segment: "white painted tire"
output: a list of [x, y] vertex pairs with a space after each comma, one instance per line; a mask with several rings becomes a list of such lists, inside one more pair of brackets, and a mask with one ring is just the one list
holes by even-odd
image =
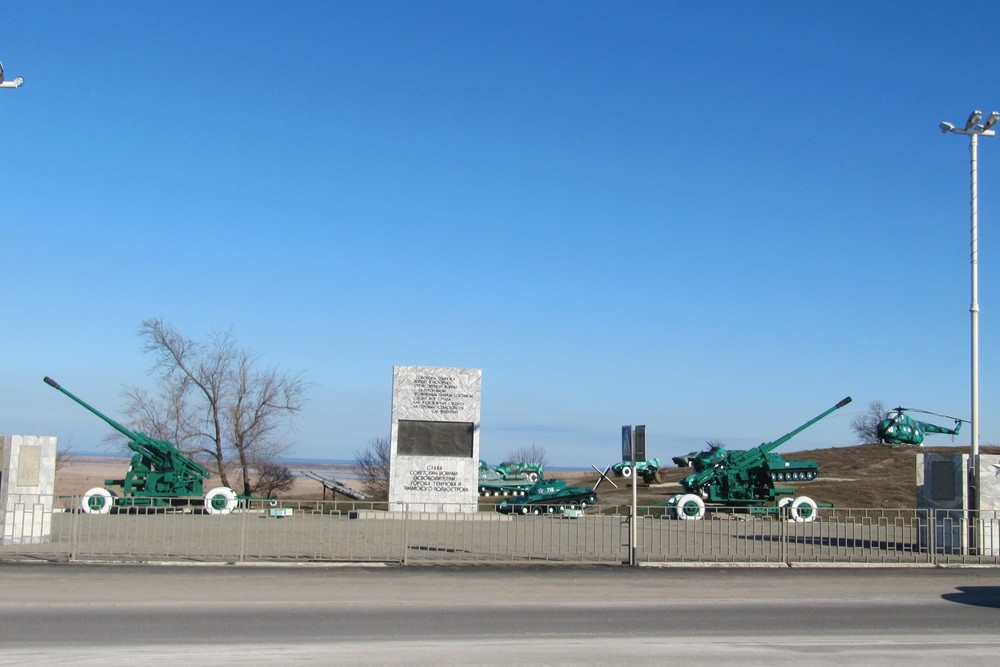
[[527, 478], [531, 483], [535, 483], [538, 481], [539, 477], [538, 473], [536, 472], [530, 472], [527, 474]]
[[206, 493], [204, 501], [204, 508], [206, 513], [214, 515], [228, 514], [232, 512], [238, 504], [237, 496], [234, 490], [228, 487], [216, 487]]
[[817, 513], [817, 503], [807, 496], [800, 496], [793, 501], [791, 505], [791, 514], [794, 521], [801, 523], [812, 522], [816, 519]]
[[622, 477], [626, 478], [630, 478], [632, 475], [633, 469], [629, 466], [624, 466], [621, 470]]
[[677, 518], [684, 520], [699, 520], [703, 518], [705, 513], [705, 504], [701, 497], [694, 494], [686, 494], [677, 499], [675, 510]]
[[114, 504], [115, 494], [107, 489], [99, 487], [95, 487], [88, 490], [81, 498], [81, 508], [84, 513], [91, 514], [108, 514]]
[[780, 508], [783, 508], [794, 501], [792, 498], [786, 496], [780, 499], [777, 506]]

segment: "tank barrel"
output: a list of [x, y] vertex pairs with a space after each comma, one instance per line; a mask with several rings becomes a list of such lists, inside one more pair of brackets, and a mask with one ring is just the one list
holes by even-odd
[[139, 436], [109, 417], [105, 415], [87, 403], [59, 385], [59, 383], [47, 376], [42, 380], [50, 386], [64, 394], [107, 423], [119, 432], [134, 441], [138, 440]]

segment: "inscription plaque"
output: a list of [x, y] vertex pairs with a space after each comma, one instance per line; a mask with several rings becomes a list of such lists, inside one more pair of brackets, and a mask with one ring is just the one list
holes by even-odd
[[956, 487], [956, 470], [955, 461], [951, 460], [935, 460], [931, 462], [931, 489], [930, 496], [932, 500], [939, 501], [954, 502], [959, 496]]
[[20, 487], [37, 487], [40, 483], [40, 469], [41, 447], [37, 445], [22, 445], [19, 450], [17, 473], [17, 485]]

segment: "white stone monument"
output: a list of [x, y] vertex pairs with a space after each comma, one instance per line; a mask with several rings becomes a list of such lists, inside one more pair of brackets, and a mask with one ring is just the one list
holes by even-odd
[[[933, 510], [934, 549], [937, 553], [952, 554], [965, 554], [976, 553], [987, 556], [1000, 555], [1000, 455], [980, 454], [979, 478], [980, 484], [978, 516], [970, 516], [970, 490], [967, 472], [972, 457], [968, 454], [918, 453], [916, 459], [916, 484], [917, 508]], [[921, 522], [920, 538], [923, 545], [930, 545], [929, 522]]]
[[430, 511], [471, 513], [478, 511], [479, 443], [482, 369], [412, 366], [394, 366], [393, 373], [389, 510]]
[[27, 436], [11, 435], [2, 437], [2, 475], [0, 479], [0, 541], [4, 544], [29, 544], [50, 542], [55, 475], [56, 449], [56, 438], [51, 436]]

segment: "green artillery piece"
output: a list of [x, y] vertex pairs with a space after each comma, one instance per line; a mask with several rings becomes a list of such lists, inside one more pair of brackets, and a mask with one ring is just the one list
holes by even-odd
[[852, 398], [846, 397], [833, 407], [774, 441], [762, 444], [751, 450], [729, 452], [720, 447], [713, 450], [708, 457], [689, 461], [684, 457], [677, 457], [684, 461], [683, 465], [694, 464], [696, 472], [682, 479], [681, 484], [686, 492], [669, 498], [667, 505], [679, 519], [699, 520], [704, 516], [707, 502], [725, 510], [742, 509], [752, 512], [771, 513], [789, 503], [792, 518], [798, 521], [811, 521], [816, 517], [817, 503], [807, 496], [777, 499], [795, 494], [795, 489], [775, 487], [767, 455], [802, 431], [851, 402]]
[[202, 505], [208, 514], [228, 514], [237, 506], [238, 496], [229, 487], [216, 487], [205, 493], [202, 484], [211, 475], [207, 469], [181, 452], [174, 444], [131, 431], [94, 408], [62, 387], [48, 376], [43, 381], [67, 396], [103, 420], [129, 440], [128, 447], [134, 451], [126, 476], [122, 479], [105, 480], [104, 485], [122, 488], [122, 497], [105, 488], [98, 487], [88, 490], [82, 497], [81, 508], [84, 513], [107, 514], [113, 506], [140, 508]]
[[[819, 462], [811, 460], [799, 460], [787, 461], [779, 454], [775, 452], [767, 453], [768, 466], [773, 481], [777, 482], [794, 481], [811, 481], [819, 475]], [[707, 449], [700, 452], [695, 451], [683, 456], [673, 457], [674, 463], [681, 467], [693, 467], [697, 473], [710, 467], [727, 456], [735, 452], [729, 452], [721, 445], [714, 443], [710, 443]]]
[[[952, 435], [958, 435], [963, 420], [957, 418], [917, 409], [898, 407], [887, 412], [884, 419], [877, 426], [877, 433], [880, 443], [887, 444], [898, 444], [922, 446], [926, 434], [937, 433]], [[917, 420], [904, 413], [908, 411], [926, 413], [955, 420], [955, 427], [951, 429]]]

